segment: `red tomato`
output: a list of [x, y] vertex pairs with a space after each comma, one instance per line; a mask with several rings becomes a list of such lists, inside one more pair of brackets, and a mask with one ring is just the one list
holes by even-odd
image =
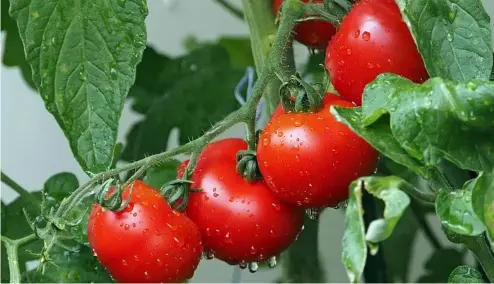
[[[326, 21], [320, 20], [310, 20], [301, 23], [297, 25], [295, 30], [296, 34], [295, 36], [296, 40], [305, 45], [311, 48], [318, 49], [325, 49], [328, 43], [333, 36], [336, 32], [336, 28], [330, 23]], [[275, 14], [277, 14], [282, 4], [283, 0], [273, 0], [273, 7]], [[323, 3], [323, 0], [314, 0], [313, 3]], [[303, 2], [309, 2], [309, 0], [303, 0]]]
[[353, 102], [357, 105], [361, 105], [363, 91], [365, 86], [376, 78], [381, 73], [395, 73], [418, 83], [428, 80], [428, 74], [425, 68], [423, 60], [395, 2], [387, 0], [368, 0], [357, 3], [344, 20], [337, 33], [329, 44], [326, 53], [325, 65], [331, 76], [331, 81], [335, 88], [344, 98]]
[[[181, 282], [192, 277], [202, 255], [202, 246], [199, 231], [193, 222], [180, 212], [173, 210], [159, 192], [139, 181], [135, 181], [130, 203], [123, 211], [115, 212], [104, 209], [99, 205], [93, 205], [87, 228], [90, 245], [94, 253], [115, 280], [119, 282]], [[128, 197], [130, 186], [123, 191], [123, 200]]]
[[327, 93], [324, 99], [324, 106], [318, 113], [286, 113], [272, 119], [261, 134], [257, 150], [257, 157], [260, 170], [267, 184], [280, 199], [287, 202], [308, 208], [319, 208], [336, 205], [348, 198], [349, 184], [359, 177], [371, 174], [375, 169], [378, 154], [372, 147], [341, 123], [337, 122], [329, 111], [330, 105], [338, 105], [348, 107], [354, 106], [335, 95]]
[[247, 145], [242, 139], [226, 139], [208, 145], [198, 159], [192, 179], [194, 183], [191, 188], [201, 188], [201, 192], [191, 192], [186, 210], [186, 215], [197, 224], [201, 233], [205, 249], [211, 252], [216, 257], [231, 264], [262, 261], [278, 254], [287, 248], [296, 238], [300, 231], [303, 224], [303, 210], [280, 202], [263, 181], [251, 183], [246, 182], [235, 170], [236, 160], [235, 156], [238, 151], [247, 149]]

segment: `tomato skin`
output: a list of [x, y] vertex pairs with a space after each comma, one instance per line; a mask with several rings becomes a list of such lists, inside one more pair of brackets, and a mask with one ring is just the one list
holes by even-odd
[[[119, 282], [181, 282], [191, 278], [200, 260], [202, 252], [202, 244], [199, 231], [193, 222], [183, 214], [173, 210], [158, 191], [146, 185], [142, 181], [136, 180], [129, 205], [123, 211], [115, 212], [103, 208], [98, 204], [93, 205], [87, 228], [90, 246], [97, 257], [115, 280]], [[128, 197], [130, 186], [123, 191], [123, 200]]]
[[[334, 25], [326, 21], [320, 20], [309, 20], [304, 22], [297, 24], [295, 31], [295, 39], [299, 42], [311, 48], [316, 49], [325, 49], [328, 43], [337, 31]], [[275, 14], [277, 14], [282, 4], [283, 0], [273, 0], [273, 9]], [[313, 3], [323, 3], [323, 0], [314, 0]], [[310, 0], [303, 0], [306, 4]]]
[[320, 208], [337, 205], [348, 198], [349, 184], [359, 177], [371, 174], [376, 166], [378, 154], [372, 147], [354, 133], [346, 126], [335, 119], [329, 111], [330, 105], [338, 105], [352, 108], [352, 104], [333, 94], [327, 93], [323, 102], [323, 107], [318, 113], [288, 113], [272, 118], [260, 136], [257, 152], [257, 157], [260, 170], [267, 184], [280, 199], [286, 202], [307, 208]]
[[331, 76], [331, 81], [337, 91], [346, 99], [361, 106], [362, 96], [365, 86], [376, 78], [381, 73], [392, 73], [400, 75], [418, 83], [423, 82], [429, 78], [423, 60], [395, 2], [387, 0], [367, 0], [356, 3], [343, 21], [338, 31], [329, 44], [326, 53], [325, 65]]
[[[236, 162], [235, 155], [237, 151], [247, 149], [247, 145], [243, 140], [232, 138], [209, 144], [201, 154], [198, 160], [192, 178], [193, 183], [191, 188], [201, 188], [201, 192], [191, 192], [186, 209], [186, 215], [196, 223], [201, 233], [205, 250], [210, 250], [216, 258], [231, 264], [236, 264], [242, 261], [249, 262], [262, 261], [281, 252], [294, 242], [302, 227], [304, 211], [299, 208], [280, 202], [263, 181], [248, 183], [237, 173], [235, 168]], [[223, 154], [217, 155], [220, 150]]]

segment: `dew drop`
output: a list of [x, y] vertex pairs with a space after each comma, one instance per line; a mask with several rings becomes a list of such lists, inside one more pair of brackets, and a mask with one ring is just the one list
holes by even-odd
[[180, 216], [180, 212], [176, 210], [172, 210], [172, 212], [175, 216], [179, 217], [177, 216]]
[[240, 261], [239, 266], [240, 269], [246, 269], [248, 265], [247, 264], [245, 261]]
[[273, 256], [267, 259], [267, 263], [270, 268], [274, 268], [277, 264], [277, 261], [276, 256]]
[[280, 203], [273, 202], [272, 205], [274, 207], [276, 211], [280, 211], [280, 207], [281, 207]]
[[165, 224], [170, 228], [171, 231], [176, 231], [177, 229], [177, 225], [172, 224], [168, 223]]
[[121, 261], [123, 266], [127, 266], [128, 264], [126, 260], [122, 259], [122, 261]]
[[116, 63], [112, 63], [110, 69], [110, 76], [112, 80], [117, 80], [118, 78], [118, 73]]
[[369, 41], [371, 37], [371, 34], [370, 33], [366, 31], [366, 33], [365, 31], [362, 35], [362, 39], [365, 41]]
[[263, 140], [263, 146], [265, 146], [265, 147], [269, 145], [270, 143], [270, 139], [267, 137], [266, 136]]
[[358, 38], [360, 35], [360, 31], [361, 30], [357, 29], [354, 34], [354, 38]]
[[278, 131], [277, 134], [278, 137], [282, 137], [283, 136], [283, 132], [282, 131]]
[[215, 257], [214, 252], [210, 251], [209, 250], [206, 254], [206, 258], [210, 260], [214, 258]]
[[251, 262], [250, 264], [249, 262], [248, 268], [249, 266], [249, 271], [252, 273], [258, 272], [257, 271], [259, 267], [258, 263], [256, 262]]
[[228, 244], [232, 244], [233, 243], [230, 235], [230, 232], [226, 233], [226, 234], [224, 238], [224, 242]]
[[213, 193], [214, 198], [215, 197], [218, 197], [220, 195], [217, 193]]
[[157, 258], [156, 261], [158, 265], [158, 266], [162, 266], [163, 264], [163, 263], [160, 258]]
[[144, 277], [147, 279], [151, 278], [150, 277], [149, 273], [146, 271], [144, 273]]
[[184, 245], [184, 240], [180, 238], [174, 237], [173, 238], [173, 239], [177, 244], [179, 247], [183, 247]]
[[251, 254], [254, 255], [257, 253], [257, 248], [256, 248], [253, 246], [251, 246], [250, 251]]
[[295, 127], [299, 127], [303, 125], [303, 122], [299, 120], [297, 120], [297, 119], [293, 121], [293, 124]]
[[350, 55], [352, 54], [352, 49], [348, 48], [347, 47], [346, 52], [349, 56]]
[[447, 40], [451, 42], [451, 40], [452, 42], [454, 38], [452, 33], [448, 32], [447, 35]]
[[126, 229], [124, 230], [129, 230], [130, 226], [127, 224], [125, 224], [124, 228]]

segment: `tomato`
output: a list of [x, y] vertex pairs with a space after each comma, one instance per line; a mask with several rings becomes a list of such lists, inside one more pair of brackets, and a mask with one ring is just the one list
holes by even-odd
[[[158, 191], [146, 185], [141, 181], [135, 180], [130, 202], [125, 209], [119, 212], [114, 212], [103, 208], [97, 204], [93, 205], [87, 228], [89, 243], [94, 253], [115, 280], [119, 282], [181, 282], [192, 277], [201, 257], [202, 251], [202, 245], [199, 230], [192, 221], [183, 214], [172, 209]], [[130, 186], [124, 190], [122, 195], [123, 199], [128, 197]]]
[[428, 79], [428, 74], [425, 68], [423, 60], [395, 2], [387, 0], [367, 0], [357, 3], [343, 21], [341, 26], [336, 34], [329, 44], [326, 53], [325, 65], [331, 76], [331, 82], [340, 95], [356, 104], [361, 106], [362, 96], [365, 86], [376, 78], [381, 73], [395, 73], [418, 83], [423, 82]]
[[199, 192], [191, 192], [186, 209], [186, 215], [196, 223], [201, 233], [205, 249], [219, 259], [231, 264], [263, 261], [282, 252], [295, 240], [300, 231], [303, 224], [303, 210], [279, 201], [273, 193], [263, 181], [248, 183], [236, 172], [236, 152], [247, 149], [247, 143], [240, 139], [225, 139], [208, 145], [198, 159], [192, 178], [193, 183], [190, 187], [203, 190]]
[[[336, 32], [334, 25], [326, 21], [320, 20], [308, 20], [297, 25], [295, 29], [296, 34], [295, 36], [296, 40], [305, 45], [311, 48], [318, 49], [325, 49], [328, 43], [333, 36]], [[273, 7], [275, 14], [277, 14], [282, 4], [283, 0], [273, 0]], [[314, 0], [313, 3], [323, 3], [323, 0]], [[303, 0], [303, 2], [309, 2], [309, 0]]]
[[257, 152], [257, 157], [260, 170], [267, 184], [280, 199], [286, 202], [307, 208], [320, 208], [337, 205], [348, 198], [349, 184], [359, 177], [373, 173], [377, 162], [378, 154], [372, 147], [354, 133], [346, 126], [335, 119], [329, 110], [331, 105], [352, 107], [352, 104], [333, 94], [327, 93], [323, 102], [323, 107], [318, 113], [288, 113], [272, 118], [260, 136]]

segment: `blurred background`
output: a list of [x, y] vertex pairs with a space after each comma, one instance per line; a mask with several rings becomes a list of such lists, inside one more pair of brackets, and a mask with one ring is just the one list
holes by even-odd
[[[9, 68], [2, 65], [1, 74], [1, 149], [0, 153], [2, 170], [25, 188], [32, 190], [40, 190], [48, 177], [60, 172], [73, 172], [82, 183], [88, 179], [72, 155], [67, 141], [52, 115], [46, 111], [43, 102], [37, 93], [26, 84], [18, 68]], [[173, 57], [182, 55], [187, 52], [183, 40], [192, 35], [200, 41], [215, 40], [223, 36], [248, 36], [247, 25], [211, 0], [148, 0], [149, 14], [147, 19], [148, 45], [161, 52]], [[340, 260], [341, 250], [341, 242], [344, 226], [344, 210], [328, 209], [320, 216], [319, 239], [319, 254], [327, 282], [348, 282], [344, 268]], [[283, 273], [281, 265], [273, 269], [263, 268], [256, 273], [233, 267], [216, 260], [203, 260], [191, 282], [274, 282]], [[400, 246], [412, 246], [412, 259], [409, 265], [409, 278], [412, 282], [427, 273], [426, 261], [432, 257], [432, 247], [420, 230], [412, 243], [403, 242]], [[130, 102], [126, 103], [120, 123], [118, 141], [124, 143], [131, 126], [143, 118], [130, 109]], [[17, 194], [2, 184], [1, 193], [2, 200], [7, 203], [16, 198]], [[441, 237], [440, 241], [445, 248], [455, 247], [443, 237], [436, 219], [431, 219], [436, 235]], [[297, 61], [304, 61], [309, 53], [305, 47], [296, 44]], [[235, 127], [222, 136], [243, 136], [243, 128]], [[494, 14], [494, 0], [483, 0], [491, 18]], [[176, 130], [175, 135], [171, 135], [169, 141], [162, 141], [172, 147], [178, 143]], [[232, 4], [241, 6], [241, 0], [231, 0]], [[2, 54], [5, 33], [2, 31]], [[408, 234], [405, 227], [403, 234]]]

